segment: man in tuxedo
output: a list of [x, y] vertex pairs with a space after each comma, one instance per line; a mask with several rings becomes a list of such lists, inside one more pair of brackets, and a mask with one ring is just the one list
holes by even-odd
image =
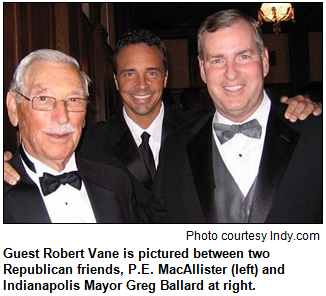
[[216, 110], [202, 118], [194, 127], [184, 128], [172, 136], [163, 148], [162, 157], [170, 160], [163, 163], [158, 174], [162, 181], [162, 185], [152, 199], [153, 219], [157, 222], [192, 223], [322, 223], [322, 117], [310, 117], [304, 122], [291, 123], [283, 121], [283, 116], [279, 115], [270, 97], [264, 90], [264, 80], [269, 70], [268, 52], [264, 45], [260, 29], [256, 21], [237, 10], [228, 10], [216, 13], [208, 17], [201, 26], [198, 33], [198, 47], [201, 76], [206, 84]]
[[[159, 161], [160, 149], [166, 137], [181, 128], [185, 123], [194, 122], [195, 116], [191, 116], [179, 110], [174, 110], [162, 102], [163, 91], [167, 84], [168, 74], [168, 62], [166, 46], [162, 40], [154, 34], [146, 30], [131, 31], [118, 41], [113, 57], [114, 77], [115, 83], [123, 103], [123, 109], [113, 116], [106, 122], [96, 123], [89, 126], [83, 136], [80, 147], [80, 152], [83, 157], [98, 162], [110, 163], [126, 171], [131, 178], [136, 194], [136, 206], [138, 210], [139, 222], [148, 223], [153, 222], [147, 208], [150, 198], [151, 189], [156, 180], [155, 176]], [[143, 136], [145, 132], [149, 138], [148, 144], [144, 143]], [[293, 108], [293, 104], [289, 109]]]
[[159, 152], [165, 138], [191, 118], [184, 112], [172, 109], [167, 105], [162, 103], [162, 96], [168, 80], [168, 63], [166, 47], [162, 40], [152, 33], [145, 30], [128, 32], [118, 42], [113, 57], [114, 77], [115, 83], [123, 103], [123, 108], [106, 121], [88, 125], [82, 139], [79, 152], [83, 157], [98, 162], [109, 163], [126, 171], [131, 178], [137, 198], [136, 202], [138, 210], [139, 222], [147, 223], [152, 222], [145, 208], [149, 201], [149, 195], [154, 179], [159, 160]]
[[[150, 191], [157, 178], [155, 176], [160, 157], [160, 149], [168, 135], [178, 130], [188, 122], [194, 122], [195, 117], [189, 115], [179, 110], [174, 110], [162, 103], [162, 96], [168, 80], [168, 63], [166, 47], [163, 41], [151, 32], [144, 30], [128, 32], [117, 44], [113, 57], [114, 75], [115, 83], [123, 103], [123, 108], [105, 122], [89, 123], [86, 127], [79, 145], [78, 153], [82, 158], [97, 162], [109, 164], [125, 171], [131, 178], [136, 197], [135, 203], [138, 213], [136, 222], [148, 223], [153, 222], [147, 206], [150, 200]], [[299, 117], [303, 119], [314, 110], [309, 100], [298, 95], [289, 105], [286, 115], [291, 121]], [[5, 163], [5, 172], [10, 171], [6, 176], [15, 183], [15, 177], [9, 177], [13, 174], [11, 169]], [[321, 110], [316, 107], [317, 113]]]
[[79, 69], [79, 64], [75, 59], [59, 51], [45, 49], [32, 52], [22, 60], [15, 72], [7, 97], [8, 112], [11, 123], [19, 128], [22, 143], [19, 149], [10, 162], [20, 175], [20, 180], [14, 187], [4, 182], [4, 223], [115, 223], [130, 222], [132, 214], [131, 208], [132, 190], [131, 182], [125, 172], [111, 166], [98, 164], [80, 159], [75, 157], [75, 150], [78, 144], [85, 122], [85, 116], [87, 104], [89, 77]]

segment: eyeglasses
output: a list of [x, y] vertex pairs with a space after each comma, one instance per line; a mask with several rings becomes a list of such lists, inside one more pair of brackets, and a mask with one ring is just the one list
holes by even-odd
[[43, 111], [53, 111], [58, 101], [63, 101], [65, 105], [67, 111], [72, 112], [82, 112], [86, 110], [89, 102], [87, 99], [81, 98], [69, 98], [65, 100], [57, 100], [56, 98], [47, 96], [36, 96], [32, 98], [29, 98], [25, 96], [19, 92], [17, 92], [18, 94], [27, 100], [31, 102], [32, 102], [32, 107], [34, 110]]

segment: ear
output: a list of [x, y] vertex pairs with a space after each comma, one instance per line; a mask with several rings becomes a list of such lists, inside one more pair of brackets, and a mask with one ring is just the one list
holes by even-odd
[[266, 77], [268, 75], [269, 71], [269, 56], [267, 48], [265, 48], [262, 54], [262, 58], [263, 72], [264, 77]]
[[14, 127], [18, 126], [19, 121], [18, 110], [18, 104], [12, 92], [8, 92], [7, 95], [6, 99], [6, 103], [8, 111], [8, 115], [11, 123]]
[[164, 88], [166, 88], [168, 80], [168, 72], [167, 70], [164, 78]]
[[119, 92], [119, 86], [118, 81], [115, 74], [113, 74], [116, 88]]
[[204, 62], [198, 55], [197, 59], [198, 58], [199, 65], [201, 77], [205, 84], [206, 84], [206, 76], [204, 66]]

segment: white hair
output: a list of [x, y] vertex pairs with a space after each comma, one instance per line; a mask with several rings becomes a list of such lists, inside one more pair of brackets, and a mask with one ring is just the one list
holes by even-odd
[[70, 64], [77, 68], [78, 72], [82, 79], [83, 84], [83, 88], [87, 97], [89, 95], [88, 88], [91, 82], [91, 80], [87, 74], [80, 70], [80, 66], [76, 59], [62, 52], [56, 50], [46, 49], [41, 49], [32, 52], [23, 59], [18, 66], [14, 74], [13, 79], [10, 85], [9, 92], [19, 92], [23, 93], [25, 91], [25, 87], [24, 82], [26, 73], [28, 69], [34, 62], [42, 60], [47, 61], [51, 61], [62, 62]]

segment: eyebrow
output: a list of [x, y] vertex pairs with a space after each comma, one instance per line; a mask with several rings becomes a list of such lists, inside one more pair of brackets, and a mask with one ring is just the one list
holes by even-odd
[[161, 69], [156, 67], [150, 67], [146, 69], [152, 71], [154, 71], [152, 70], [157, 71], [161, 72]]
[[48, 88], [37, 85], [33, 86], [30, 88], [30, 91], [34, 92], [38, 92], [36, 93], [46, 91], [48, 90]]
[[[163, 71], [159, 68], [155, 67], [150, 67], [146, 68], [146, 71], [157, 71], [161, 72]], [[136, 72], [136, 69], [132, 68], [128, 69], [125, 69], [121, 70], [120, 74], [121, 73], [122, 74], [128, 72]]]
[[75, 95], [86, 96], [85, 91], [84, 93], [84, 89], [80, 88], [82, 89], [75, 90], [75, 91], [71, 93], [71, 95]]
[[[235, 53], [236, 56], [239, 55], [246, 53], [251, 53], [254, 51], [251, 49], [245, 49], [240, 51], [239, 51]], [[222, 54], [215, 54], [217, 55], [207, 56], [207, 59], [216, 58], [222, 58], [226, 55]]]
[[121, 72], [122, 74], [128, 72], [135, 72], [136, 70], [132, 68], [128, 69], [125, 69], [121, 70], [120, 74]]
[[240, 55], [246, 53], [250, 53], [255, 52], [251, 49], [245, 49], [247, 50], [243, 50], [237, 53], [237, 55]]

